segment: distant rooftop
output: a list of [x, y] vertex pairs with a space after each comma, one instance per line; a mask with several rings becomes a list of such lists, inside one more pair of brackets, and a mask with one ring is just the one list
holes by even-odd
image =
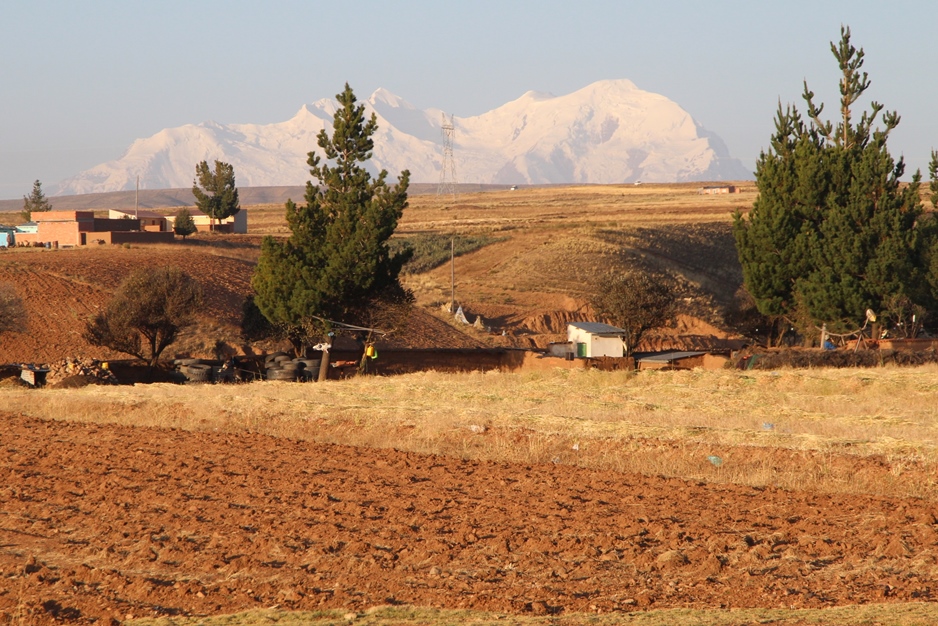
[[141, 209], [137, 210], [133, 209], [110, 209], [110, 211], [134, 218], [138, 217], [143, 218], [150, 219], [165, 218], [162, 214], [153, 211]]
[[636, 360], [643, 362], [656, 362], [669, 363], [678, 360], [700, 356], [708, 353], [705, 352], [694, 351], [673, 351], [669, 352], [659, 353], [641, 357]]
[[628, 331], [608, 324], [597, 322], [573, 322], [568, 325], [596, 335], [618, 335], [627, 334]]

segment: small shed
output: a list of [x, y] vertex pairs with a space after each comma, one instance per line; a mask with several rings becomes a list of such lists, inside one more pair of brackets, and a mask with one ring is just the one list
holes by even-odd
[[45, 385], [46, 377], [50, 370], [48, 368], [44, 368], [29, 364], [21, 366], [21, 373], [20, 378], [32, 387], [41, 387]]
[[627, 341], [628, 331], [608, 324], [596, 322], [574, 322], [567, 325], [567, 338], [575, 355], [579, 357], [591, 358], [600, 357], [624, 357], [627, 351]]

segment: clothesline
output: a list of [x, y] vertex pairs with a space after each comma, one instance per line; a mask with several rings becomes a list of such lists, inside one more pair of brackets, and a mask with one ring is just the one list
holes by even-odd
[[358, 326], [326, 319], [312, 314], [311, 317], [320, 321], [328, 323], [334, 326], [338, 326], [344, 329], [351, 330], [371, 332], [381, 335], [385, 335], [389, 332], [377, 329]]

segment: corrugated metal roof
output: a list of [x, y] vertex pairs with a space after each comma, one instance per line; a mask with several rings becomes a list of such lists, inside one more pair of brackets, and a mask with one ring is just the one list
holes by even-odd
[[669, 363], [680, 359], [695, 357], [707, 354], [706, 352], [696, 352], [686, 351], [684, 352], [669, 352], [652, 355], [640, 358], [638, 361]]
[[603, 335], [618, 335], [627, 334], [628, 331], [620, 328], [603, 323], [595, 322], [573, 322], [568, 325], [580, 329], [592, 334]]

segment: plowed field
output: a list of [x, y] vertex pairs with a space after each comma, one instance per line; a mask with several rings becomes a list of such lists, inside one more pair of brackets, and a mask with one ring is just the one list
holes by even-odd
[[565, 465], [510, 465], [294, 441], [255, 434], [196, 432], [44, 421], [3, 414], [0, 418], [0, 615], [25, 623], [118, 623], [132, 616], [224, 613], [276, 605], [290, 609], [341, 607], [352, 609], [395, 603], [539, 614], [672, 607], [804, 607], [931, 599], [938, 589], [938, 506], [925, 500], [833, 495], [704, 483], [580, 469]]
[[146, 266], [176, 266], [200, 280], [204, 291], [204, 305], [198, 314], [207, 323], [238, 328], [244, 297], [251, 292], [250, 280], [254, 265], [251, 261], [214, 254], [200, 248], [177, 246], [152, 246], [129, 248], [106, 246], [77, 249], [48, 251], [40, 249], [20, 250], [5, 253], [0, 262], [0, 283], [12, 283], [23, 301], [26, 311], [26, 327], [16, 334], [5, 334], [0, 345], [0, 362], [50, 362], [70, 356], [86, 356], [100, 358], [127, 357], [88, 344], [81, 337], [84, 321], [104, 306], [122, 280], [136, 268]]

